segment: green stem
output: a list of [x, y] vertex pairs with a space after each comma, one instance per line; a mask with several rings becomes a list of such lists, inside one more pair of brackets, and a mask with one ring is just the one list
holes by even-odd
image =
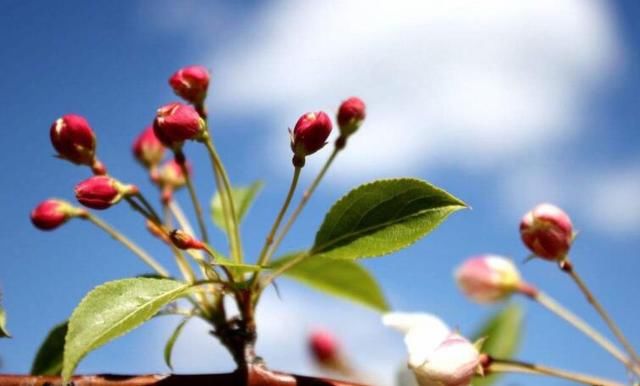
[[332, 153], [308, 189], [304, 193], [298, 205], [289, 218], [283, 229], [267, 254], [267, 261], [276, 252], [285, 237], [300, 214], [331, 165], [335, 159], [341, 148], [335, 147]]
[[[243, 262], [243, 255], [238, 226], [238, 220], [229, 179], [225, 169], [214, 146], [210, 136], [207, 133], [201, 140], [207, 149], [212, 163], [213, 169], [219, 173], [220, 179], [222, 186], [218, 186], [221, 196], [227, 196], [222, 199], [223, 210], [229, 214], [230, 231], [229, 236], [232, 255], [235, 261], [239, 263]], [[226, 205], [227, 209], [223, 209]]]
[[603, 320], [625, 349], [628, 354], [633, 360], [634, 368], [640, 367], [640, 359], [637, 353], [626, 337], [624, 335], [619, 327], [609, 315], [604, 308], [589, 289], [586, 284], [574, 269], [568, 258], [559, 263], [561, 270], [569, 275], [577, 285], [587, 300], [593, 307]]
[[146, 210], [153, 218], [155, 220], [159, 223], [162, 221], [158, 214], [153, 207], [149, 202], [142, 194], [143, 193], [137, 192], [134, 196], [140, 200], [143, 206]]
[[488, 368], [486, 369], [488, 373], [506, 372], [545, 375], [567, 380], [587, 385], [602, 386], [624, 386], [624, 384], [607, 379], [575, 372], [568, 371], [536, 364], [512, 360], [504, 360], [491, 358]]
[[283, 204], [266, 238], [258, 260], [257, 265], [261, 266], [267, 264], [268, 260], [267, 252], [273, 243], [275, 235], [286, 212], [289, 206], [298, 183], [299, 178], [302, 168], [300, 167], [295, 167], [290, 186]]
[[640, 375], [638, 367], [633, 365], [629, 357], [611, 342], [583, 320], [564, 307], [545, 293], [539, 291], [534, 295], [529, 297], [576, 328], [603, 348], [633, 372]]
[[187, 167], [185, 159], [181, 149], [180, 151], [175, 151], [176, 159], [184, 162], [178, 162], [185, 178], [186, 183], [190, 198], [194, 207], [196, 217], [200, 231], [200, 234], [203, 241], [208, 243], [208, 237], [206, 225], [204, 221], [203, 211], [199, 201], [197, 197], [193, 181]]
[[267, 287], [276, 278], [280, 275], [293, 267], [299, 263], [306, 258], [310, 256], [308, 251], [299, 254], [282, 265], [273, 270], [267, 275], [263, 279], [259, 289], [258, 288], [258, 293], [263, 289]]
[[169, 277], [170, 275], [168, 271], [158, 262], [145, 251], [112, 227], [92, 214], [88, 213], [84, 218], [91, 222], [107, 233], [114, 239], [118, 241], [133, 252], [136, 255], [145, 263], [151, 267], [156, 273], [163, 277]]
[[157, 225], [161, 225], [161, 223], [158, 219], [154, 218], [152, 213], [149, 212], [137, 203], [133, 198], [134, 197], [126, 196], [123, 198], [127, 201], [134, 211], [138, 212], [143, 215], [142, 216], [151, 221]]

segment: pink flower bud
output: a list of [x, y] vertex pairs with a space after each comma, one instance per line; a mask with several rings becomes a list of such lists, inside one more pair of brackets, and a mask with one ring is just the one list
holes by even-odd
[[173, 89], [175, 93], [187, 101], [195, 105], [202, 104], [202, 103], [206, 97], [210, 79], [209, 71], [204, 66], [189, 66], [181, 69], [174, 73], [169, 80], [169, 84]]
[[132, 148], [135, 158], [143, 165], [148, 168], [155, 166], [162, 161], [164, 154], [165, 148], [155, 134], [152, 126], [148, 126], [136, 139]]
[[455, 276], [456, 280], [463, 293], [473, 300], [480, 303], [488, 303], [498, 301], [510, 295], [515, 291], [522, 290], [526, 293], [529, 286], [522, 282], [519, 272], [513, 263], [508, 259], [499, 256], [491, 255], [483, 255], [467, 259], [456, 271]]
[[339, 345], [335, 337], [329, 332], [325, 330], [317, 329], [311, 332], [309, 339], [309, 349], [314, 359], [320, 364], [330, 364], [335, 361], [339, 356]]
[[452, 333], [431, 352], [425, 357], [418, 361], [414, 358], [410, 359], [410, 367], [413, 371], [420, 386], [466, 386], [470, 385], [472, 377], [477, 373], [480, 363], [480, 354], [475, 346], [465, 338], [456, 333]]
[[31, 213], [30, 217], [33, 224], [40, 230], [52, 230], [60, 226], [70, 219], [74, 217], [82, 216], [86, 214], [84, 210], [73, 206], [69, 203], [65, 201], [56, 199], [48, 199], [39, 204]]
[[523, 216], [520, 225], [520, 232], [522, 240], [527, 247], [536, 255], [548, 260], [560, 260], [564, 259], [570, 248], [573, 238], [573, 226], [570, 218], [563, 210], [549, 203], [544, 203], [537, 206]]
[[196, 110], [191, 106], [176, 102], [168, 104], [159, 108], [153, 125], [155, 134], [164, 145], [173, 149], [179, 148], [185, 140], [198, 139], [204, 134], [205, 127], [205, 123]]
[[343, 102], [340, 106], [338, 111], [337, 118], [340, 130], [342, 136], [348, 136], [355, 133], [365, 118], [366, 114], [364, 101], [356, 97], [351, 97]]
[[120, 201], [123, 197], [137, 193], [138, 189], [132, 185], [124, 185], [112, 178], [107, 176], [93, 176], [88, 179], [83, 181], [76, 185], [75, 190], [75, 194], [78, 201], [89, 208], [98, 209], [106, 209]]
[[[170, 188], [174, 190], [183, 186], [186, 185], [186, 177], [180, 164], [173, 159], [164, 162], [161, 166], [152, 176], [154, 182], [159, 186], [165, 188]], [[186, 168], [189, 175], [193, 174], [191, 164], [187, 161], [185, 161]]]
[[56, 120], [52, 125], [50, 129], [50, 138], [53, 146], [58, 153], [60, 157], [68, 160], [74, 163], [90, 166], [94, 164], [95, 158], [96, 140], [94, 132], [84, 117], [73, 114], [68, 114]]
[[308, 113], [301, 116], [297, 122], [291, 135], [291, 146], [296, 158], [303, 158], [308, 155], [312, 154], [319, 150], [325, 145], [332, 128], [331, 120], [327, 114], [323, 112]]
[[202, 250], [206, 248], [204, 243], [203, 243], [192, 236], [181, 230], [175, 228], [170, 234], [170, 238], [174, 245], [178, 248], [183, 250], [190, 249], [195, 249]]

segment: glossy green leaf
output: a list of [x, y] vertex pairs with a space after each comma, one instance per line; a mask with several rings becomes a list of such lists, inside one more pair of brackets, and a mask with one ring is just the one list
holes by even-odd
[[144, 323], [159, 311], [166, 305], [187, 294], [192, 287], [185, 283], [167, 279], [134, 278], [112, 281], [97, 287], [87, 294], [71, 315], [65, 345], [62, 375], [64, 380], [68, 381], [80, 361], [91, 351], [120, 336], [125, 334]]
[[[237, 217], [239, 221], [242, 221], [256, 196], [263, 187], [263, 182], [258, 181], [247, 187], [242, 187], [232, 188], [232, 194], [235, 205]], [[224, 221], [224, 214], [222, 208], [222, 203], [220, 194], [216, 193], [211, 202], [211, 211], [214, 224], [223, 230], [225, 230]]]
[[[523, 312], [520, 306], [516, 304], [510, 304], [498, 312], [489, 319], [475, 335], [475, 339], [487, 337], [482, 347], [482, 352], [501, 359], [511, 359], [515, 354], [522, 336], [523, 316]], [[473, 382], [473, 386], [487, 386], [492, 384], [499, 378], [498, 374], [485, 377], [476, 377]]]
[[0, 306], [0, 338], [11, 338], [11, 336], [7, 329], [6, 324], [6, 314], [4, 309]]
[[[314, 256], [308, 256], [284, 272], [284, 275], [320, 291], [356, 302], [382, 312], [387, 311], [389, 307], [380, 287], [377, 282], [369, 272], [356, 261], [330, 259]], [[291, 254], [272, 262], [270, 268], [274, 269], [286, 263], [299, 254]]]
[[65, 339], [68, 328], [68, 322], [66, 321], [55, 326], [48, 334], [38, 351], [32, 365], [31, 372], [32, 375], [60, 375], [62, 369]]
[[172, 352], [176, 341], [183, 329], [186, 324], [190, 319], [190, 317], [186, 317], [181, 321], [175, 329], [167, 342], [165, 346], [164, 353], [164, 358], [165, 362], [170, 369], [173, 370], [172, 361], [171, 362], [172, 356]]
[[320, 254], [325, 257], [339, 259], [354, 259], [385, 255], [409, 246], [433, 230], [452, 213], [466, 207], [465, 203], [441, 189], [421, 180], [406, 178], [377, 181], [363, 185], [353, 190], [334, 204], [326, 216], [315, 238], [312, 254]]

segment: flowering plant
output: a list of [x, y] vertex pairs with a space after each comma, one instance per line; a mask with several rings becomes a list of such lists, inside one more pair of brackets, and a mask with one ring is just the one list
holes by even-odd
[[[366, 115], [364, 102], [356, 97], [348, 98], [337, 109], [336, 120], [339, 131], [328, 159], [293, 209], [289, 211], [306, 159], [327, 145], [333, 126], [332, 118], [323, 111], [302, 114], [290, 132], [292, 155], [292, 179], [283, 204], [266, 236], [260, 253], [252, 259], [245, 256], [239, 225], [262, 184], [258, 183], [243, 187], [233, 185], [215, 146], [205, 104], [210, 78], [209, 71], [200, 65], [180, 69], [170, 77], [169, 84], [184, 101], [167, 104], [158, 108], [153, 122], [133, 142], [133, 154], [158, 189], [157, 200], [152, 200], [135, 185], [119, 181], [98, 158], [96, 136], [87, 119], [78, 115], [66, 115], [54, 122], [50, 130], [51, 140], [60, 157], [74, 164], [89, 167], [93, 175], [76, 186], [75, 195], [82, 207], [59, 199], [48, 199], [31, 212], [32, 223], [40, 229], [50, 231], [75, 218], [92, 223], [129, 249], [153, 270], [153, 274], [112, 281], [98, 286], [84, 297], [66, 322], [55, 328], [44, 343], [33, 365], [33, 374], [61, 374], [63, 381], [70, 381], [78, 364], [89, 352], [134, 329], [153, 317], [178, 314], [184, 317], [168, 340], [165, 352], [166, 363], [170, 368], [172, 348], [185, 324], [193, 318], [200, 318], [210, 325], [212, 333], [227, 349], [238, 366], [239, 373], [250, 375], [267, 367], [254, 349], [259, 330], [255, 320], [255, 313], [264, 290], [283, 275], [328, 293], [349, 299], [380, 311], [389, 310], [384, 295], [371, 275], [358, 263], [358, 259], [385, 255], [407, 247], [434, 229], [452, 213], [466, 206], [463, 202], [445, 191], [419, 179], [405, 178], [374, 181], [352, 190], [330, 209], [309, 248], [277, 255], [281, 243], [336, 158], [359, 132]], [[89, 209], [104, 210], [124, 202], [143, 218], [149, 231], [168, 247], [180, 276], [165, 267], [166, 261], [155, 258]], [[214, 224], [223, 230], [229, 249], [211, 241], [209, 227], [191, 177], [192, 167], [183, 146], [186, 141], [200, 142], [206, 149], [211, 162], [212, 176], [218, 190], [212, 200], [211, 213]], [[173, 191], [184, 187], [188, 190], [197, 224], [196, 233], [174, 196]], [[325, 347], [325, 361], [330, 361], [325, 340], [317, 340], [315, 348]], [[227, 298], [231, 299], [235, 309], [231, 310]], [[163, 162], [167, 153], [173, 156]]]
[[[358, 260], [390, 254], [407, 247], [437, 228], [450, 214], [467, 207], [464, 202], [441, 189], [416, 178], [400, 178], [374, 181], [357, 187], [336, 202], [327, 213], [310, 248], [279, 254], [279, 247], [337, 156], [346, 149], [353, 135], [359, 133], [366, 116], [365, 103], [355, 96], [344, 101], [336, 111], [337, 133], [330, 156], [290, 212], [306, 160], [327, 145], [333, 126], [331, 117], [323, 111], [303, 113], [289, 132], [292, 155], [292, 174], [290, 186], [259, 253], [251, 259], [245, 255], [239, 225], [262, 185], [258, 182], [248, 186], [233, 186], [216, 148], [205, 105], [210, 79], [210, 72], [202, 66], [183, 67], [170, 77], [169, 84], [184, 101], [169, 103], [157, 109], [155, 119], [133, 142], [132, 153], [157, 188], [157, 200], [150, 200], [136, 185], [119, 181], [97, 157], [97, 137], [86, 118], [71, 113], [56, 120], [50, 128], [51, 142], [59, 157], [77, 165], [88, 167], [93, 175], [76, 185], [75, 196], [82, 207], [54, 197], [41, 202], [30, 214], [34, 226], [48, 232], [73, 219], [85, 220], [113, 237], [150, 267], [154, 273], [104, 283], [86, 294], [68, 320], [52, 329], [36, 356], [31, 372], [35, 375], [60, 375], [63, 383], [71, 380], [80, 361], [90, 352], [136, 328], [152, 318], [167, 315], [183, 316], [165, 345], [165, 362], [171, 368], [172, 349], [184, 326], [195, 317], [209, 324], [212, 334], [227, 349], [237, 366], [236, 374], [244, 384], [293, 384], [282, 374], [271, 372], [254, 350], [259, 330], [254, 316], [264, 290], [284, 276], [333, 295], [349, 299], [384, 313], [383, 323], [403, 333], [409, 354], [408, 365], [420, 386], [458, 386], [487, 384], [493, 380], [484, 374], [519, 371], [551, 375], [587, 384], [619, 385], [613, 381], [510, 359], [519, 336], [521, 312], [509, 306], [492, 318], [472, 342], [431, 314], [391, 313], [380, 287]], [[567, 255], [576, 236], [569, 215], [551, 204], [541, 204], [523, 217], [520, 226], [521, 239], [536, 257], [558, 264], [577, 284], [623, 346], [623, 350], [522, 277], [513, 262], [498, 255], [483, 255], [470, 258], [456, 270], [455, 278], [464, 294], [478, 303], [494, 303], [518, 293], [546, 307], [583, 332], [625, 365], [634, 382], [640, 375], [640, 360], [631, 345], [578, 275]], [[125, 201], [144, 222], [148, 231], [165, 244], [176, 271], [166, 268], [166, 261], [158, 260], [89, 209], [106, 210]], [[188, 140], [204, 145], [211, 162], [212, 176], [218, 191], [211, 201], [211, 220], [226, 236], [228, 248], [211, 241], [207, 222], [192, 179], [193, 167], [183, 149]], [[347, 376], [355, 374], [334, 337], [328, 331], [316, 331], [310, 338], [310, 348], [319, 365]], [[186, 187], [197, 223], [196, 233], [173, 193]], [[0, 307], [0, 338], [9, 337], [4, 312]], [[157, 378], [135, 384], [157, 383]]]

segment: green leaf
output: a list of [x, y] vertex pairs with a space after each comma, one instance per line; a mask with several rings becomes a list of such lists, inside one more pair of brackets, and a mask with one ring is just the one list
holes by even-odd
[[[308, 256], [284, 272], [284, 275], [316, 289], [338, 297], [345, 298], [382, 312], [388, 311], [389, 307], [380, 287], [376, 281], [368, 271], [358, 263], [354, 261], [329, 259], [315, 256]], [[274, 269], [297, 257], [299, 253], [285, 256], [272, 262], [270, 268]]]
[[187, 322], [190, 320], [190, 317], [186, 317], [180, 322], [168, 340], [164, 350], [164, 358], [165, 362], [170, 369], [173, 370], [171, 360], [173, 348], [177, 339], [182, 331]]
[[315, 238], [312, 254], [320, 254], [325, 257], [339, 259], [353, 259], [385, 255], [406, 247], [412, 244], [434, 229], [452, 213], [466, 207], [465, 203], [441, 189], [421, 180], [406, 178], [375, 181], [358, 187], [336, 202], [326, 216]]
[[[257, 181], [247, 187], [242, 187], [232, 188], [232, 194], [235, 205], [236, 213], [239, 222], [241, 221], [247, 213], [250, 206], [256, 196], [263, 187], [263, 182]], [[211, 208], [213, 221], [216, 226], [225, 231], [224, 220], [224, 214], [222, 208], [222, 203], [220, 194], [217, 191], [211, 202]]]
[[68, 328], [68, 322], [66, 321], [55, 326], [48, 334], [38, 351], [32, 365], [31, 372], [32, 375], [60, 375], [62, 369], [65, 339]]
[[62, 376], [64, 381], [68, 381], [80, 361], [91, 351], [143, 324], [166, 305], [187, 294], [192, 287], [188, 284], [168, 279], [135, 278], [112, 281], [97, 287], [87, 294], [71, 315], [64, 352]]
[[0, 338], [11, 338], [11, 336], [6, 327], [6, 314], [4, 309], [0, 306]]
[[[523, 313], [521, 307], [516, 304], [510, 304], [495, 314], [480, 328], [478, 332], [474, 335], [475, 339], [487, 338], [482, 347], [482, 352], [494, 357], [502, 359], [509, 359], [515, 355], [522, 335]], [[485, 377], [476, 377], [473, 382], [473, 386], [487, 386], [492, 384], [500, 377], [496, 374]]]

